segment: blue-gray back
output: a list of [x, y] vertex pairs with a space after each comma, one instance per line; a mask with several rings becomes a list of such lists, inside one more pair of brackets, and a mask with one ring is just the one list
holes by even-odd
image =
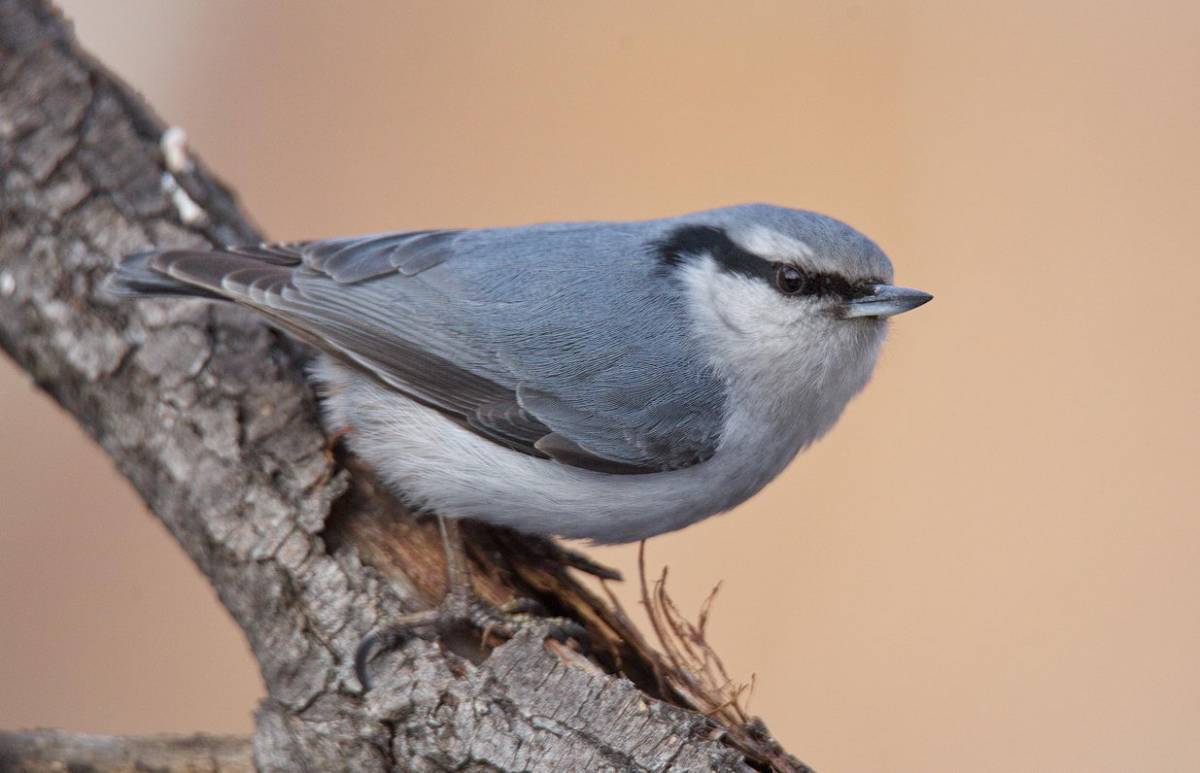
[[717, 448], [724, 411], [724, 386], [710, 372], [692, 336], [683, 298], [653, 248], [672, 221], [558, 224], [506, 229], [415, 232], [205, 252], [173, 251], [135, 256], [122, 265], [118, 280], [134, 290], [168, 276], [206, 294], [224, 296], [257, 309], [288, 330], [491, 439], [521, 451], [607, 472], [640, 473], [685, 467], [708, 458]]

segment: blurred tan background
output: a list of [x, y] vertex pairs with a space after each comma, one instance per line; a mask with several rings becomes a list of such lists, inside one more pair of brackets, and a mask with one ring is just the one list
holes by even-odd
[[[725, 583], [711, 628], [733, 674], [759, 679], [752, 706], [793, 751], [822, 771], [1200, 770], [1200, 390], [1197, 220], [1200, 168], [1200, 4], [1007, 2], [989, 10], [956, 3], [388, 3], [69, 0], [81, 39], [189, 133], [196, 151], [240, 190], [248, 209], [274, 238], [299, 238], [398, 228], [490, 225], [573, 218], [643, 218], [756, 199], [821, 210], [860, 226], [892, 254], [899, 282], [935, 292], [935, 302], [897, 320], [875, 379], [832, 433], [747, 506], [648, 545], [652, 565], [670, 564], [673, 593], [691, 611], [718, 579]], [[204, 583], [95, 447], [5, 360], [0, 376], [0, 727], [52, 725], [93, 732], [248, 731], [261, 686], [241, 638]], [[593, 551], [631, 574], [633, 547]]]

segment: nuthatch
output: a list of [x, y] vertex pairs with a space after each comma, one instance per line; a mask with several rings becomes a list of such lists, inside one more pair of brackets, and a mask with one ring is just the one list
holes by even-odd
[[641, 222], [585, 222], [493, 229], [420, 231], [215, 250], [169, 250], [140, 253], [123, 260], [110, 285], [119, 294], [197, 296], [238, 302], [323, 352], [315, 373], [330, 425], [348, 428], [349, 446], [408, 501], [439, 513], [453, 543], [457, 532], [450, 519], [467, 517], [537, 534], [623, 543], [674, 530], [740, 504], [777, 476], [798, 452], [827, 432], [872, 373], [889, 317], [927, 303], [932, 295], [892, 285], [891, 262], [872, 241], [837, 219], [759, 203]]

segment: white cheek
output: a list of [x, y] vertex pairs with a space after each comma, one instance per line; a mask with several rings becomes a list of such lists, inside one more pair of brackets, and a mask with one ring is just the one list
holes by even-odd
[[762, 359], [768, 351], [777, 354], [794, 346], [796, 335], [816, 314], [810, 301], [785, 297], [761, 281], [723, 270], [710, 258], [705, 258], [682, 268], [682, 275], [689, 299], [689, 306], [699, 335], [711, 352], [712, 364], [720, 370], [734, 363], [748, 364], [748, 360]]
[[763, 282], [723, 270], [707, 257], [683, 268], [682, 274], [697, 335], [709, 352], [709, 365], [740, 395], [734, 400], [757, 414], [788, 418], [809, 443], [832, 425], [847, 400], [861, 389], [872, 371], [883, 326], [848, 323], [825, 312], [819, 299], [785, 297]]

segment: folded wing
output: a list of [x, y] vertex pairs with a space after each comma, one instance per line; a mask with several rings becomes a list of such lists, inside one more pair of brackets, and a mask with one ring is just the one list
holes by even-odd
[[[199, 295], [224, 297], [255, 309], [286, 330], [414, 400], [439, 411], [471, 431], [514, 450], [577, 467], [609, 473], [638, 474], [679, 468], [705, 460], [714, 452], [719, 432], [719, 407], [710, 388], [679, 395], [671, 383], [656, 384], [657, 368], [645, 368], [644, 396], [603, 378], [604, 371], [623, 366], [619, 352], [573, 353], [570, 332], [530, 323], [527, 336], [487, 321], [507, 299], [496, 301], [468, 291], [472, 265], [454, 266], [461, 254], [461, 231], [421, 231], [321, 241], [228, 248], [219, 252], [175, 250], [131, 256], [117, 274], [132, 291], [181, 292], [151, 277], [173, 280]], [[560, 346], [569, 365], [551, 364], [544, 351]], [[526, 310], [517, 299], [504, 309], [505, 320], [519, 318]], [[525, 362], [532, 347], [539, 347], [536, 366]]]

